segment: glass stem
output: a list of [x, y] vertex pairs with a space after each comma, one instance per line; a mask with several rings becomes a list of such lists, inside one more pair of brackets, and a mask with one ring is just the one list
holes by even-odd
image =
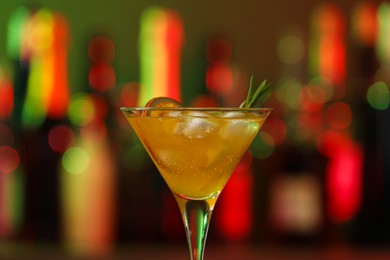
[[203, 258], [207, 235], [210, 221], [212, 213], [210, 206], [206, 200], [187, 200], [180, 198], [176, 197], [181, 211], [184, 223], [188, 244], [191, 256], [191, 260], [202, 260]]

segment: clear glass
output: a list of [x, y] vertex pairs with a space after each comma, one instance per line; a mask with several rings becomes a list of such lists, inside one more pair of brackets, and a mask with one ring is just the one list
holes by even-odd
[[172, 108], [151, 107], [123, 107], [121, 110], [138, 136], [173, 194], [179, 206], [185, 227], [188, 244], [192, 260], [202, 260], [210, 221], [215, 204], [227, 181], [270, 113], [272, 109], [268, 108]]

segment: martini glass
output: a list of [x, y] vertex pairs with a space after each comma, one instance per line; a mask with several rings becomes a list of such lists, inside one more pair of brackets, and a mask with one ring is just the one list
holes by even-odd
[[121, 108], [131, 126], [138, 136], [173, 194], [179, 206], [185, 227], [188, 244], [192, 260], [202, 260], [211, 216], [216, 202], [222, 190], [242, 157], [271, 111], [269, 108], [200, 108], [130, 107]]

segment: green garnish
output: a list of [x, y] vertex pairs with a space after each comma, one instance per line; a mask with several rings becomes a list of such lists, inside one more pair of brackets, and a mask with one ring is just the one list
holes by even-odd
[[261, 107], [271, 94], [272, 92], [272, 85], [265, 80], [261, 83], [255, 92], [254, 93], [252, 89], [253, 81], [253, 74], [250, 79], [250, 83], [246, 100], [242, 103], [241, 102], [240, 108], [248, 108]]

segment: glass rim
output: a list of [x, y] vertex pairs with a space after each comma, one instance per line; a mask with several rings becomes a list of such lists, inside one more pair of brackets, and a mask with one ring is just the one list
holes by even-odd
[[227, 111], [225, 112], [233, 111], [237, 111], [258, 112], [266, 112], [271, 111], [274, 109], [272, 108], [268, 108], [264, 107], [258, 108], [252, 108], [230, 107], [144, 107], [138, 106], [140, 107], [120, 107], [120, 110], [124, 112], [133, 111], [165, 111], [169, 110], [170, 111], [205, 111], [203, 112], [212, 111]]

